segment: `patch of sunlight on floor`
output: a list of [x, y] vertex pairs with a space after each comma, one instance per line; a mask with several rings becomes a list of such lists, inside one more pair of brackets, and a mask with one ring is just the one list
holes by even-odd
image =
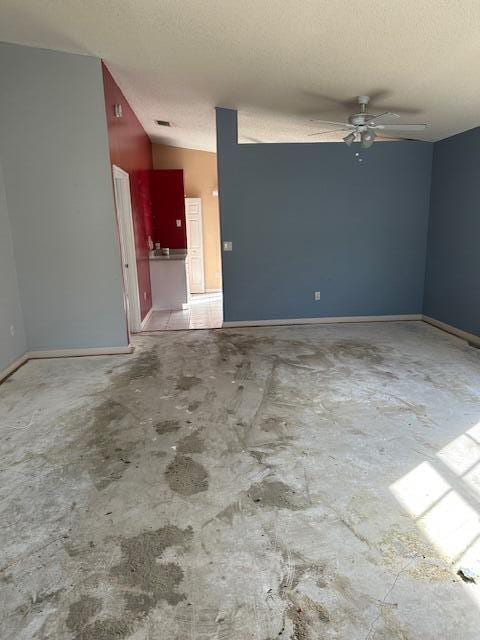
[[435, 503], [446, 494], [450, 491], [450, 486], [434, 468], [427, 462], [424, 462], [393, 484], [390, 488], [395, 497], [399, 501], [409, 514], [416, 518], [425, 513]]
[[[434, 546], [440, 554], [457, 568], [463, 565], [477, 564], [480, 560], [480, 517], [478, 497], [480, 493], [480, 421], [444, 447], [429, 461], [425, 461], [390, 486], [390, 490], [397, 500], [412, 517], [419, 529]], [[474, 594], [470, 589], [470, 594], [480, 607], [480, 593], [477, 588]]]
[[437, 457], [453, 471], [458, 475], [464, 474], [480, 461], [480, 423], [479, 423], [462, 434], [438, 452]]
[[455, 491], [451, 491], [437, 503], [423, 516], [417, 522], [419, 527], [435, 545], [440, 552], [454, 562], [462, 557], [465, 551], [470, 548], [480, 534], [480, 523], [478, 513], [470, 506]]

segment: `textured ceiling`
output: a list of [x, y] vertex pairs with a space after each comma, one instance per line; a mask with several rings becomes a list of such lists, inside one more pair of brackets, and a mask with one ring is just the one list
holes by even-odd
[[[375, 94], [374, 108], [401, 110], [402, 122], [430, 122], [430, 128], [417, 139], [435, 140], [480, 125], [480, 0], [325, 0], [118, 0], [0, 0], [0, 40], [98, 56], [106, 62], [152, 139], [179, 146], [215, 150], [214, 109], [216, 105], [240, 109], [240, 133], [242, 142], [316, 140], [307, 134], [320, 128], [308, 121], [315, 117], [335, 120], [345, 118], [352, 110], [345, 102], [359, 94]], [[155, 119], [171, 120], [172, 129], [159, 128], [153, 123]]]

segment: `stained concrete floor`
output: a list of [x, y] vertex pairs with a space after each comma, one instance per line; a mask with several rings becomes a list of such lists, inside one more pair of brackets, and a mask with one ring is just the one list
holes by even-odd
[[423, 323], [374, 323], [358, 325], [305, 326], [163, 333], [139, 338], [134, 355], [31, 361], [0, 387], [1, 438], [0, 443], [0, 635], [1, 639], [142, 640], [402, 639], [478, 639], [480, 635], [480, 585], [464, 583], [456, 574], [459, 564], [478, 557], [480, 474], [480, 351]]

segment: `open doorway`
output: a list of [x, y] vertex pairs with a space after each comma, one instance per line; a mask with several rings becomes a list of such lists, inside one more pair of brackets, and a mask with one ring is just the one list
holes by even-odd
[[131, 201], [129, 174], [114, 164], [112, 168], [113, 175], [114, 195], [118, 226], [124, 285], [126, 312], [129, 332], [141, 332], [141, 318], [135, 248]]
[[[203, 220], [202, 199], [197, 197], [185, 197], [185, 209], [187, 244], [187, 273], [189, 292], [189, 314], [185, 314], [188, 318], [189, 328], [214, 328], [221, 327], [223, 318], [222, 303], [222, 289], [212, 290], [206, 290], [205, 257], [209, 250], [205, 246], [203, 229], [205, 225]], [[171, 318], [170, 326], [183, 325], [183, 317]]]
[[[153, 161], [154, 167], [151, 180], [154, 244], [160, 246], [152, 253], [169, 254], [150, 257], [153, 310], [144, 328], [145, 331], [217, 328], [223, 325], [223, 307], [220, 244], [220, 228], [218, 198], [216, 153], [180, 148], [159, 144], [153, 144]], [[156, 297], [156, 283], [162, 285]], [[181, 261], [184, 257], [184, 269]]]

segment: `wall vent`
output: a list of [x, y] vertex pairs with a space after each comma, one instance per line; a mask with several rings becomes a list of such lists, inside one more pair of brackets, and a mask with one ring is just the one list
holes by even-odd
[[169, 121], [161, 120], [155, 120], [155, 123], [159, 126], [171, 127], [171, 123]]

